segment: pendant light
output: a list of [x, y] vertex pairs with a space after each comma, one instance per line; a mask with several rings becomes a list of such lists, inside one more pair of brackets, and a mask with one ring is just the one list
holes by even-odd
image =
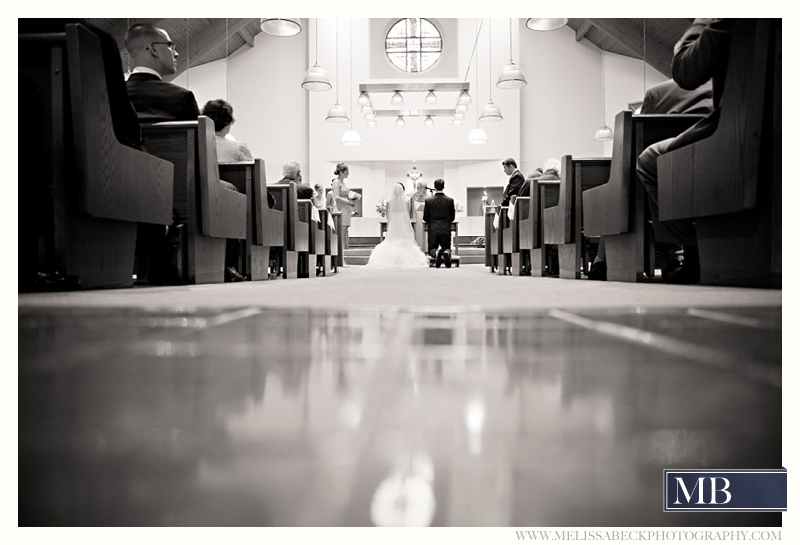
[[472, 101], [471, 97], [466, 89], [463, 89], [460, 94], [458, 100], [459, 104], [470, 104]]
[[338, 23], [338, 19], [336, 19], [336, 100], [334, 105], [329, 110], [326, 119], [326, 121], [334, 123], [345, 123], [349, 121], [349, 118], [345, 109], [339, 102], [339, 57], [338, 53], [339, 51], [338, 47], [339, 43]]
[[430, 90], [426, 95], [425, 98], [425, 102], [428, 104], [436, 104], [438, 103], [438, 99], [436, 95], [433, 91], [434, 90]]
[[527, 81], [523, 72], [513, 61], [512, 23], [513, 19], [509, 18], [509, 45], [510, 57], [509, 64], [502, 68], [500, 75], [497, 82], [497, 87], [504, 89], [514, 89], [521, 88], [527, 85]]
[[605, 48], [604, 50], [605, 42], [605, 32], [604, 27], [601, 29], [603, 32], [603, 37], [602, 44], [603, 48], [601, 51], [601, 67], [602, 89], [603, 113], [603, 126], [597, 129], [593, 140], [600, 141], [608, 141], [613, 139], [613, 130], [607, 126], [605, 122]]
[[395, 91], [390, 100], [391, 104], [397, 106], [402, 105], [404, 104], [404, 100], [402, 95], [399, 91]]
[[[491, 80], [490, 78], [489, 91], [489, 102], [483, 107], [479, 120], [485, 122], [497, 122], [502, 121], [503, 117], [498, 106], [493, 103], [492, 98], [492, 91]], [[492, 54], [491, 50], [492, 40], [492, 34], [491, 30], [492, 26], [491, 17], [489, 20], [489, 76], [491, 79], [491, 72]]]
[[260, 26], [263, 32], [270, 35], [280, 37], [289, 37], [294, 36], [300, 33], [302, 29], [299, 18], [260, 18]]
[[301, 86], [304, 90], [319, 92], [328, 91], [332, 87], [327, 74], [325, 70], [318, 65], [318, 28], [319, 20], [315, 18], [315, 62], [313, 66], [306, 71]]
[[[476, 127], [469, 132], [468, 139], [468, 144], [484, 144], [488, 142], [488, 138], [485, 131], [478, 126], [477, 110], [476, 113]], [[479, 80], [478, 61], [477, 55], [475, 59], [476, 63], [476, 103], [479, 99], [478, 80]], [[476, 50], [482, 24], [481, 20], [481, 26], [477, 29], [475, 48]]]
[[369, 127], [373, 127], [377, 126], [377, 122], [374, 118], [367, 121], [367, 126]]
[[364, 106], [371, 105], [371, 100], [367, 92], [362, 90], [357, 101], [358, 105]]
[[[361, 137], [353, 128], [353, 122], [351, 117], [350, 119], [350, 129], [343, 134], [342, 141], [343, 145], [352, 146], [361, 145]], [[350, 87], [350, 92], [351, 106], [355, 107], [355, 101], [353, 98], [354, 93], [352, 60], [353, 55], [352, 40], [352, 18], [349, 21], [349, 30], [350, 38], [349, 55], [350, 61], [349, 65]]]
[[532, 18], [528, 18], [526, 22], [526, 27], [532, 30], [539, 31], [548, 31], [560, 28], [567, 24], [568, 20], [567, 18], [542, 18], [538, 19]]
[[455, 126], [461, 126], [462, 124], [462, 119], [453, 117], [455, 118], [452, 120], [452, 124]]
[[406, 123], [402, 115], [398, 115], [397, 120], [396, 118], [395, 124], [399, 127], [405, 127]]
[[424, 127], [432, 128], [435, 124], [433, 119], [431, 115], [427, 115], [423, 123]]

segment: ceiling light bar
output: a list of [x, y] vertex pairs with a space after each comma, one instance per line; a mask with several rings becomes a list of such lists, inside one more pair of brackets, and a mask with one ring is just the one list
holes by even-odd
[[408, 82], [406, 83], [366, 83], [359, 84], [359, 92], [374, 93], [394, 93], [395, 91], [404, 92], [426, 92], [430, 91], [439, 92], [459, 92], [463, 90], [468, 92], [470, 88], [470, 82], [441, 82], [437, 83], [427, 82]]

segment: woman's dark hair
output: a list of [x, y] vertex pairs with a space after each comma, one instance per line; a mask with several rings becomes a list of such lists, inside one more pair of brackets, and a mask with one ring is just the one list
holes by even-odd
[[207, 102], [204, 106], [201, 114], [210, 118], [214, 122], [215, 130], [217, 133], [234, 122], [233, 109], [229, 103], [222, 99], [215, 99]]
[[341, 173], [345, 172], [349, 172], [349, 167], [344, 163], [338, 163], [334, 172], [334, 175], [338, 175], [337, 176]]

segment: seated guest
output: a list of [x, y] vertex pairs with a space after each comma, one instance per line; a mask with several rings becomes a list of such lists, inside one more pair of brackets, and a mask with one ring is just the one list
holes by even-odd
[[253, 157], [247, 146], [243, 143], [233, 140], [229, 133], [235, 120], [233, 116], [233, 108], [227, 101], [220, 99], [215, 99], [207, 102], [203, 107], [202, 114], [208, 117], [214, 122], [215, 128], [215, 136], [217, 148], [217, 155], [219, 163], [227, 163], [243, 161], [252, 161]]
[[313, 200], [314, 206], [318, 209], [326, 209], [326, 202], [324, 189], [322, 188], [321, 184], [317, 183], [314, 187], [314, 195]]
[[295, 182], [298, 199], [312, 199], [314, 195], [314, 189], [302, 182], [302, 176], [299, 163], [294, 160], [290, 160], [283, 165], [283, 178], [277, 183], [284, 183]]
[[[179, 86], [162, 80], [163, 76], [172, 75], [176, 72], [178, 54], [167, 32], [151, 24], [137, 24], [130, 27], [125, 37], [125, 46], [128, 51], [134, 67], [127, 83], [128, 95], [137, 113], [140, 123], [151, 123], [167, 121], [183, 121], [196, 120], [200, 113], [194, 96], [192, 92]], [[229, 240], [227, 244], [225, 277], [227, 281], [240, 281], [245, 279], [234, 267], [238, 260], [238, 241]], [[177, 253], [174, 245], [170, 253], [170, 266], [154, 275], [148, 275], [148, 279], [155, 283], [171, 283], [177, 279]], [[144, 252], [146, 247], [163, 247], [163, 243], [156, 232], [147, 227], [140, 226], [139, 233], [144, 238], [143, 247], [136, 243]], [[174, 240], [180, 219], [176, 219], [171, 228]], [[228, 189], [238, 191], [233, 184], [220, 180], [221, 184]]]
[[646, 90], [640, 114], [689, 114], [696, 113], [707, 114], [713, 109], [712, 84], [711, 80], [692, 90], [682, 89], [672, 78]]
[[[712, 84], [710, 80], [696, 88], [689, 90], [680, 88], [674, 79], [670, 79], [647, 89], [640, 112], [642, 114], [709, 114], [713, 108]], [[590, 280], [606, 280], [607, 276], [605, 241], [601, 236], [598, 245], [598, 252], [587, 275]], [[682, 245], [672, 245], [660, 253], [662, 274], [662, 278], [666, 278], [681, 265], [676, 254], [682, 250]]]
[[333, 191], [328, 189], [325, 199], [325, 206], [329, 212], [333, 212], [337, 211]]
[[541, 177], [544, 173], [541, 167], [537, 167], [532, 175], [526, 178], [524, 182], [519, 191], [518, 197], [529, 197], [532, 181]]
[[200, 112], [192, 92], [179, 86], [162, 80], [163, 76], [171, 75], [176, 72], [178, 53], [174, 48], [174, 44], [166, 31], [150, 24], [137, 24], [130, 27], [125, 37], [125, 46], [130, 56], [131, 62], [134, 66], [127, 81], [128, 95], [138, 115], [140, 123], [152, 123], [166, 121], [196, 120]]
[[661, 222], [659, 215], [657, 160], [659, 156], [707, 138], [715, 132], [720, 119], [720, 103], [724, 89], [732, 32], [737, 19], [695, 19], [675, 46], [672, 61], [672, 76], [682, 89], [693, 90], [712, 80], [713, 98], [713, 111], [679, 135], [653, 144], [640, 154], [637, 161], [637, 174], [648, 195], [656, 241], [683, 246], [684, 260], [678, 267], [662, 269], [662, 277], [665, 282], [683, 284], [700, 282], [700, 267], [696, 233], [693, 221], [686, 219]]

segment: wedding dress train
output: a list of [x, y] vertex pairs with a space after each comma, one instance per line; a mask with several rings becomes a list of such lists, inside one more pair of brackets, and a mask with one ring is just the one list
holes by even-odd
[[429, 264], [427, 256], [422, 251], [415, 241], [414, 232], [410, 222], [408, 204], [402, 186], [396, 184], [393, 190], [393, 194], [387, 205], [387, 233], [385, 239], [374, 248], [366, 266], [371, 268], [390, 269], [412, 269], [427, 268]]

